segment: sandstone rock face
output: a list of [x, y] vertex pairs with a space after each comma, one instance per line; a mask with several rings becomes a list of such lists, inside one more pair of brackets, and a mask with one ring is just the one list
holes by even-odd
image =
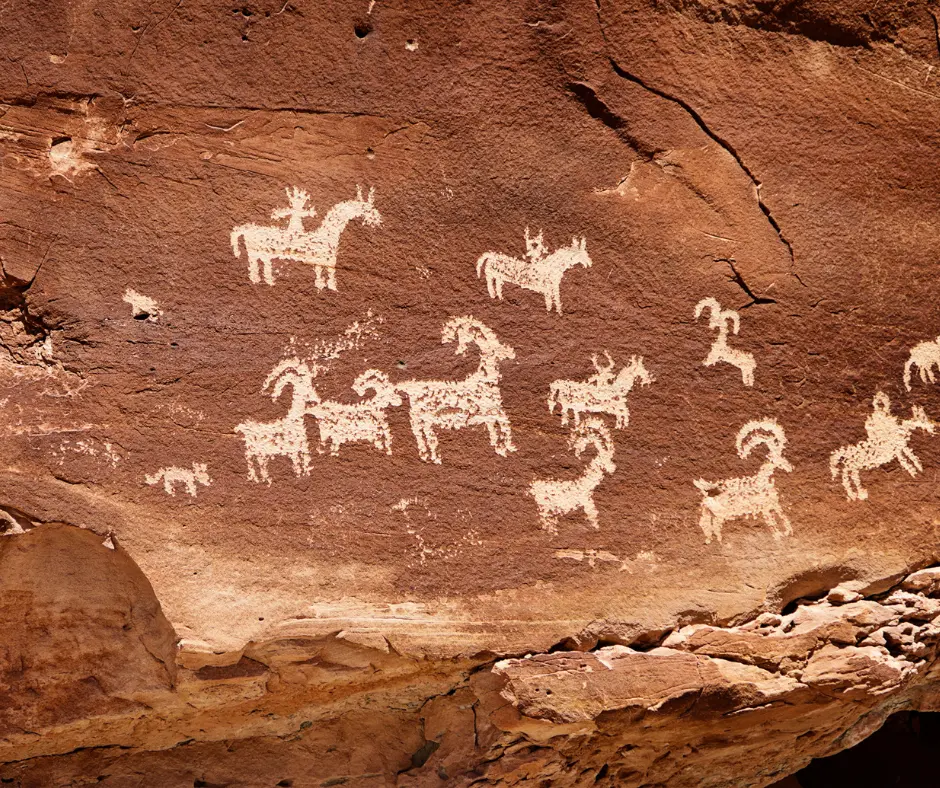
[[940, 37], [929, 3], [604, 0], [475, 4], [258, 0], [236, 8], [211, 1], [45, 3], [25, 0], [0, 19], [0, 496], [0, 780], [22, 786], [103, 784], [107, 786], [770, 785], [815, 758], [858, 743], [898, 709], [937, 709], [939, 430], [940, 323], [936, 317]]

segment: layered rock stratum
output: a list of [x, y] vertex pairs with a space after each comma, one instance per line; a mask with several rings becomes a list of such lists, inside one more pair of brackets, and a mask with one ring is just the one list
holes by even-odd
[[931, 3], [890, 1], [608, 0], [503, 3], [268, 0], [226, 5], [210, 0], [19, 0], [0, 15], [0, 781], [17, 786], [764, 786], [866, 738], [896, 711], [938, 709], [940, 447], [937, 151], [940, 144], [940, 28]]

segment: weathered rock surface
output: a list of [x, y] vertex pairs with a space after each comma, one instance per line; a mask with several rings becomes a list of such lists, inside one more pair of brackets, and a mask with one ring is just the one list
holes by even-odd
[[936, 317], [940, 35], [928, 2], [695, 2], [326, 3], [262, 0], [235, 8], [208, 1], [97, 2], [18, 2], [0, 20], [0, 556], [0, 779], [25, 786], [64, 785], [768, 785], [817, 757], [858, 743], [896, 710], [936, 708], [940, 579], [936, 529], [940, 508]]

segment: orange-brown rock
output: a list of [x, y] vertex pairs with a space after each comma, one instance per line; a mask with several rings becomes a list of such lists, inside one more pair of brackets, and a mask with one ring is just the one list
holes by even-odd
[[102, 784], [106, 786], [771, 785], [816, 758], [857, 744], [896, 711], [938, 709], [940, 447], [936, 300], [940, 49], [936, 11], [926, 0], [774, 3], [745, 0], [575, 0], [502, 3], [258, 0], [236, 6], [207, 0], [20, 2], [0, 14], [0, 713], [0, 780], [23, 786]]

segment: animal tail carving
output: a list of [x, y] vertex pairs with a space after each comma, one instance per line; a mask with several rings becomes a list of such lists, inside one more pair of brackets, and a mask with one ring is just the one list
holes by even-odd
[[241, 227], [237, 227], [232, 230], [230, 238], [233, 250], [233, 252], [236, 257], [240, 256], [239, 240], [242, 236], [242, 231]]
[[482, 276], [485, 265], [489, 262], [490, 256], [488, 253], [485, 253], [479, 257], [476, 264], [476, 270], [478, 278]]
[[831, 454], [829, 463], [831, 475], [834, 480], [839, 474], [840, 467], [845, 460], [845, 448], [840, 448]]
[[696, 479], [693, 483], [703, 494], [707, 495], [711, 492], [719, 489], [720, 485], [715, 482], [710, 482], [703, 479]]
[[904, 368], [904, 383], [907, 391], [911, 392], [911, 385], [912, 369], [915, 362], [914, 358], [912, 357], [906, 361]]

